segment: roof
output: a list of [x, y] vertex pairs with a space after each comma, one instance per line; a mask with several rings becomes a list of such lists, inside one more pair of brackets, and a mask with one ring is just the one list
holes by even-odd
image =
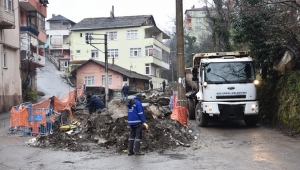
[[[109, 63], [108, 64], [108, 69], [115, 71], [119, 73], [128, 77], [134, 78], [147, 80], [152, 79], [148, 76], [146, 76], [133, 71], [128, 70], [124, 68], [114, 64], [115, 65], [113, 65]], [[76, 74], [77, 70], [78, 70], [83, 67], [90, 62], [93, 62], [104, 67], [105, 67], [105, 62], [97, 61], [99, 60], [90, 59], [88, 60], [72, 71], [71, 74]]]
[[54, 16], [51, 18], [46, 21], [69, 21], [75, 24], [76, 23], [67, 18], [59, 14], [59, 15]]
[[154, 19], [152, 15], [139, 15], [137, 16], [129, 16], [113, 17], [109, 17], [89, 18], [85, 18], [73, 26], [71, 30], [77, 30], [94, 29], [98, 29], [117, 28], [134, 27], [148, 25], [152, 25], [156, 26]]
[[207, 7], [203, 7], [201, 8], [194, 8], [188, 9], [185, 11], [185, 15], [188, 11], [206, 11], [207, 9]]

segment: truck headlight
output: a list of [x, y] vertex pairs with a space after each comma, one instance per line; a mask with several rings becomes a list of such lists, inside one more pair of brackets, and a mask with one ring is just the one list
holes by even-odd
[[207, 82], [203, 82], [203, 87], [206, 88], [207, 86]]
[[254, 113], [255, 109], [259, 106], [255, 104], [254, 104], [253, 103], [251, 107], [253, 108], [251, 109]]
[[254, 84], [257, 85], [259, 84], [259, 81], [258, 80], [254, 80]]

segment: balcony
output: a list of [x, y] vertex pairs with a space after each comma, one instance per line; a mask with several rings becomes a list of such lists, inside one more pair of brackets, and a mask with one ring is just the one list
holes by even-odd
[[145, 41], [146, 45], [153, 45], [153, 44], [167, 52], [170, 53], [170, 47], [166, 45], [154, 38], [145, 38]]
[[1, 6], [0, 7], [0, 29], [14, 29], [15, 27], [15, 18], [14, 11], [11, 10], [6, 8], [7, 7]]
[[163, 61], [154, 57], [150, 56], [145, 56], [143, 60], [143, 62], [148, 63], [150, 63], [162, 68], [162, 69], [166, 69], [169, 70], [170, 68], [170, 64]]
[[70, 49], [70, 45], [68, 44], [56, 45], [52, 45], [51, 43], [50, 48], [51, 49]]
[[31, 23], [28, 23], [27, 26], [21, 26], [20, 29], [22, 31], [27, 31], [31, 33], [36, 36], [40, 35], [39, 34], [39, 31], [37, 26]]
[[20, 7], [21, 7], [27, 11], [37, 11], [43, 15], [45, 17], [47, 17], [47, 13], [46, 6], [42, 4], [41, 4], [39, 0], [19, 0]]

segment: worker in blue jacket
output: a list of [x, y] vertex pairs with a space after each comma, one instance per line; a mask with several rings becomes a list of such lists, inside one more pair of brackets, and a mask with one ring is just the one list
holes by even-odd
[[140, 98], [136, 97], [136, 98], [129, 100], [127, 107], [128, 107], [128, 126], [131, 129], [129, 139], [129, 149], [128, 155], [134, 155], [138, 156], [140, 155], [144, 155], [144, 153], [140, 152], [140, 144], [142, 137], [142, 129], [144, 126], [147, 130], [148, 129], [148, 125], [145, 123], [146, 119], [145, 118], [143, 106], [142, 106]]
[[99, 99], [101, 98], [95, 95], [92, 95], [91, 92], [87, 92], [86, 94], [88, 103], [85, 107], [88, 107], [89, 109], [89, 113], [91, 114], [97, 111], [101, 110], [105, 108], [105, 106], [101, 99]]

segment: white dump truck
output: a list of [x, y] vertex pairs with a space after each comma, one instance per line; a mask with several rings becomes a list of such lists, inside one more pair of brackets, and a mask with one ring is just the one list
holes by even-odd
[[229, 120], [233, 119], [238, 120], [244, 120], [245, 124], [249, 126], [254, 126], [257, 124], [258, 118], [259, 105], [256, 96], [256, 86], [260, 83], [256, 78], [254, 62], [247, 51], [240, 51], [236, 52], [227, 52], [205, 53], [201, 53], [193, 54], [193, 64], [192, 68], [186, 68], [186, 94], [188, 114], [189, 119], [196, 119], [198, 126], [204, 127], [208, 125], [209, 120], [215, 118], [222, 120]]

